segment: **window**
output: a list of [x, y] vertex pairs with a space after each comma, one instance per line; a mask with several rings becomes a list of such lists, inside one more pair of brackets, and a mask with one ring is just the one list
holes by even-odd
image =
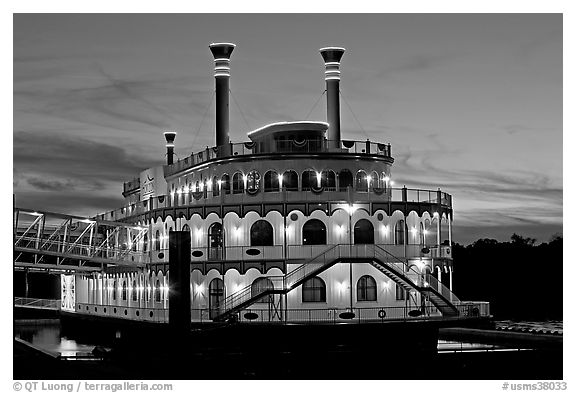
[[354, 227], [354, 244], [374, 244], [374, 228], [372, 224], [369, 220], [365, 219], [360, 219], [362, 220], [357, 221]]
[[357, 301], [377, 301], [377, 287], [374, 278], [368, 275], [364, 275], [358, 280], [357, 285]]
[[291, 170], [284, 172], [283, 179], [283, 187], [288, 191], [298, 191], [298, 174], [294, 171]]
[[242, 193], [244, 190], [244, 185], [243, 174], [239, 172], [238, 172], [233, 175], [232, 182], [232, 192], [235, 194]]
[[145, 233], [143, 239], [143, 252], [147, 252], [148, 250], [148, 237], [147, 233]]
[[317, 180], [316, 172], [309, 170], [303, 172], [302, 177], [302, 191], [308, 191], [313, 187], [317, 187], [318, 182], [317, 181]]
[[[270, 279], [266, 277], [262, 277], [255, 279], [251, 286], [251, 297], [253, 298], [258, 295], [270, 289], [274, 289], [274, 285]], [[267, 303], [272, 300], [273, 295], [272, 294], [268, 296], [264, 296], [256, 301], [256, 303]]]
[[326, 244], [326, 228], [323, 222], [317, 219], [311, 219], [304, 224], [303, 229], [303, 236], [302, 241], [303, 245], [322, 245]]
[[189, 232], [190, 232], [190, 228], [188, 224], [186, 224], [182, 227], [182, 231]]
[[326, 286], [324, 282], [321, 278], [317, 277], [313, 277], [303, 283], [302, 290], [302, 302], [326, 302]]
[[377, 172], [373, 171], [370, 176], [371, 176], [370, 186], [372, 189], [381, 187], [381, 184], [380, 179]]
[[367, 174], [363, 171], [359, 171], [356, 176], [356, 191], [367, 191], [368, 189]]
[[398, 284], [396, 284], [396, 300], [405, 300], [405, 289]]
[[324, 170], [321, 174], [321, 186], [329, 190], [335, 190], [336, 186], [336, 176], [334, 172], [330, 170]]
[[273, 246], [273, 230], [272, 225], [268, 222], [264, 220], [258, 220], [251, 226], [250, 231], [250, 246]]
[[274, 171], [269, 171], [265, 173], [264, 178], [264, 192], [276, 192], [280, 190], [279, 183], [278, 174]]
[[134, 279], [132, 286], [132, 301], [137, 301], [137, 296], [138, 290], [136, 281]]
[[209, 306], [210, 318], [213, 319], [217, 315], [220, 308], [225, 295], [225, 289], [223, 280], [219, 278], [214, 278], [209, 285]]
[[231, 187], [230, 186], [230, 178], [228, 174], [224, 174], [221, 179], [221, 188], [222, 192], [226, 194], [230, 194]]
[[161, 245], [160, 244], [160, 234], [159, 230], [157, 230], [155, 236], [154, 242], [155, 248], [155, 250], [160, 250]]
[[256, 190], [260, 189], [260, 178], [261, 180], [260, 174], [256, 171], [252, 171], [248, 173], [247, 178], [247, 184], [246, 188], [250, 190]]
[[353, 183], [352, 173], [349, 170], [345, 169], [339, 173], [339, 190], [342, 191], [347, 191], [347, 187], [352, 187]]
[[122, 299], [123, 301], [127, 300], [127, 288], [126, 281], [123, 281], [122, 286]]
[[400, 220], [396, 222], [395, 227], [395, 244], [398, 245], [404, 245], [405, 241], [406, 225], [404, 220]]
[[421, 222], [419, 225], [420, 229], [419, 234], [419, 244], [424, 245], [425, 243], [424, 228], [424, 224]]
[[116, 300], [117, 296], [117, 284], [116, 280], [113, 281], [112, 294], [113, 300]]
[[156, 302], [160, 302], [161, 300], [161, 295], [160, 280], [158, 279], [156, 280], [155, 289], [155, 300]]
[[208, 233], [208, 238], [209, 254], [208, 256], [209, 260], [221, 260], [223, 256], [223, 236], [222, 225], [217, 222], [212, 224], [209, 228]]
[[219, 191], [218, 178], [216, 177], [214, 177], [212, 181], [212, 190], [213, 196], [219, 196], [220, 190]]

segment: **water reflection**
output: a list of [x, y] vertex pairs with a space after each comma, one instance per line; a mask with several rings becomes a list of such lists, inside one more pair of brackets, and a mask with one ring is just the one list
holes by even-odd
[[56, 355], [60, 355], [64, 357], [79, 357], [92, 356], [91, 353], [95, 346], [95, 344], [78, 343], [77, 341], [61, 335], [61, 328], [58, 319], [40, 324], [17, 323], [14, 328], [14, 336], [23, 340], [43, 350]]

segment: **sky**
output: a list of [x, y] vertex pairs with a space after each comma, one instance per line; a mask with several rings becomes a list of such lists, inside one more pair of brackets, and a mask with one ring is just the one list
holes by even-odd
[[318, 49], [325, 46], [345, 46], [341, 67], [341, 130], [343, 138], [391, 143], [393, 158], [392, 177], [397, 185], [434, 190], [440, 188], [454, 196], [454, 240], [465, 245], [479, 238], [506, 240], [515, 232], [544, 242], [563, 229], [562, 125], [562, 14], [63, 14], [15, 14], [14, 19], [13, 62], [13, 189], [17, 206], [48, 211], [92, 215], [122, 206], [122, 182], [137, 176], [144, 169], [165, 163], [164, 130], [177, 130], [176, 153], [180, 158], [214, 144], [213, 58], [207, 46], [213, 42], [234, 42], [237, 46], [231, 58], [230, 138], [234, 143], [247, 140], [246, 133], [273, 121], [325, 120], [324, 65]]

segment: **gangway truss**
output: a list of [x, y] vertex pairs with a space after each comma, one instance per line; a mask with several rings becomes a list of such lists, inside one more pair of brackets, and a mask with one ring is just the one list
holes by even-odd
[[35, 211], [21, 208], [14, 208], [13, 234], [14, 242], [14, 269], [19, 270], [33, 270], [57, 272], [92, 272], [101, 271], [110, 266], [140, 268], [149, 262], [149, 256], [147, 242], [148, 227], [127, 223], [101, 220], [57, 213]]

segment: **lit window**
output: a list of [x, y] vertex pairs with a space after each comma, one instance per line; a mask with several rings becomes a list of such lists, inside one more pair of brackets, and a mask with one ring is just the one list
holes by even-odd
[[[270, 279], [266, 277], [262, 277], [255, 279], [251, 286], [251, 297], [253, 298], [263, 293], [270, 289], [274, 289], [274, 285]], [[271, 294], [267, 296], [264, 296], [256, 301], [255, 303], [267, 303], [273, 301], [273, 295]]]
[[302, 241], [303, 245], [322, 245], [326, 244], [326, 228], [324, 224], [319, 219], [313, 219], [306, 222], [303, 227], [303, 239]]
[[405, 300], [405, 289], [399, 285], [397, 283], [396, 286], [396, 292], [395, 290], [396, 296], [396, 300]]
[[321, 278], [317, 277], [313, 277], [303, 283], [302, 288], [302, 302], [326, 302], [326, 286], [324, 282]]
[[258, 220], [251, 226], [250, 231], [250, 246], [273, 246], [273, 230], [272, 225], [268, 222], [264, 220]]
[[361, 277], [358, 281], [357, 286], [357, 301], [377, 301], [377, 287], [374, 278], [368, 275], [366, 275]]

